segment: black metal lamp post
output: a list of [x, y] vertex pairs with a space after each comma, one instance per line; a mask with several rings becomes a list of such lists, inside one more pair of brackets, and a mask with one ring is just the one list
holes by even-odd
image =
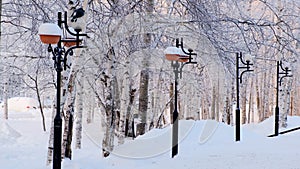
[[282, 63], [282, 61], [277, 61], [277, 65], [276, 88], [276, 99], [275, 116], [275, 131], [274, 136], [278, 136], [279, 132], [279, 104], [278, 106], [279, 98], [279, 84], [281, 87], [282, 80], [283, 78], [288, 77], [292, 77], [292, 75], [289, 75], [289, 73], [291, 70], [290, 71], [288, 67], [283, 68]]
[[196, 56], [198, 54], [194, 53], [192, 49], [188, 49], [188, 53], [183, 47], [183, 40], [182, 38], [180, 43], [178, 38], [177, 40], [176, 38], [176, 47], [168, 47], [165, 51], [165, 55], [167, 59], [168, 60], [172, 61], [171, 63], [175, 77], [174, 105], [173, 117], [172, 122], [173, 126], [172, 127], [172, 154], [172, 158], [178, 154], [178, 128], [179, 124], [178, 117], [177, 102], [177, 98], [178, 90], [177, 92], [178, 80], [178, 76], [180, 73], [180, 79], [182, 76], [182, 70], [185, 64], [195, 64], [198, 62], [192, 62], [192, 56]]
[[[56, 115], [54, 119], [54, 133], [53, 156], [53, 169], [61, 169], [61, 155], [62, 133], [62, 129], [61, 106], [61, 102], [60, 104], [61, 96], [61, 73], [63, 70], [62, 63], [65, 70], [67, 66], [67, 58], [68, 54], [73, 55], [73, 49], [80, 48], [85, 48], [85, 46], [81, 46], [82, 39], [81, 41], [80, 37], [88, 36], [86, 34], [80, 33], [82, 29], [75, 29], [75, 32], [71, 31], [67, 23], [67, 12], [64, 13], [64, 19], [62, 19], [62, 13], [58, 12], [58, 25], [46, 23], [40, 26], [39, 33], [42, 43], [49, 44], [48, 48], [48, 52], [53, 54], [54, 65], [57, 73], [56, 90]], [[62, 29], [66, 30], [70, 34], [76, 38], [70, 39], [63, 39], [61, 36]], [[51, 44], [58, 44], [54, 49]], [[69, 47], [66, 51], [65, 47]], [[63, 42], [64, 46], [61, 46]]]
[[[240, 115], [239, 98], [239, 84], [242, 83], [242, 77], [245, 72], [248, 72], [253, 71], [255, 70], [251, 70], [250, 67], [251, 66], [254, 64], [250, 63], [250, 60], [246, 60], [246, 63], [243, 59], [241, 51], [240, 53], [236, 53], [236, 81], [237, 99], [236, 116], [236, 141], [240, 141], [240, 127], [241, 129], [240, 122]], [[241, 69], [245, 70], [240, 73], [239, 70]], [[240, 61], [242, 64], [242, 66], [239, 65]]]

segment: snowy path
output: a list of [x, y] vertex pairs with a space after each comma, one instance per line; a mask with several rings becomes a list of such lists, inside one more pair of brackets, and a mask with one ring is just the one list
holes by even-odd
[[[170, 127], [163, 129], [156, 129], [133, 141], [129, 141], [124, 145], [116, 146], [115, 150], [109, 158], [102, 158], [101, 141], [101, 137], [100, 130], [97, 123], [88, 125], [84, 125], [85, 134], [83, 134], [83, 145], [82, 150], [73, 150], [73, 160], [64, 160], [62, 169], [130, 169], [134, 168], [139, 169], [155, 169], [160, 168], [183, 169], [251, 169], [255, 168], [264, 169], [300, 169], [300, 162], [299, 158], [300, 154], [300, 131], [290, 133], [274, 138], [265, 137], [272, 132], [272, 119], [259, 124], [242, 126], [242, 140], [238, 143], [234, 142], [234, 127], [229, 126], [220, 123], [216, 126], [207, 127], [206, 121], [181, 121], [180, 126], [180, 135], [179, 154], [174, 159], [170, 158]], [[0, 159], [1, 169], [50, 169], [51, 166], [46, 167], [46, 155], [48, 143], [48, 137], [49, 133], [42, 132], [41, 120], [39, 116], [34, 118], [5, 120], [0, 120]], [[300, 117], [289, 117], [290, 128], [295, 127], [300, 123]], [[203, 130], [211, 129], [211, 127], [217, 127], [210, 131], [208, 130], [207, 134], [212, 136], [205, 142], [201, 137]], [[47, 122], [49, 126], [49, 118]]]

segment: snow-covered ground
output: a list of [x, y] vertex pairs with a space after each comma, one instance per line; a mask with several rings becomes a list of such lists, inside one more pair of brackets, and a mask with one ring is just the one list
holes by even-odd
[[[273, 117], [259, 124], [253, 124], [242, 126], [242, 139], [238, 143], [234, 141], [234, 127], [212, 121], [180, 121], [180, 133], [179, 154], [174, 159], [170, 158], [171, 134], [171, 130], [170, 126], [163, 129], [155, 129], [140, 137], [134, 140], [128, 140], [125, 145], [116, 146], [114, 151], [109, 158], [102, 158], [100, 124], [96, 121], [92, 124], [84, 124], [82, 149], [73, 151], [73, 160], [63, 160], [63, 169], [70, 169], [155, 169], [160, 168], [183, 169], [251, 169], [255, 168], [262, 169], [300, 169], [300, 162], [299, 158], [300, 154], [300, 130], [277, 137], [270, 138], [266, 136], [273, 133]], [[24, 113], [30, 113], [34, 116], [25, 116], [20, 114], [20, 118], [15, 118], [7, 120], [0, 120], [0, 169], [49, 169], [53, 167], [46, 165], [46, 160], [49, 132], [49, 127], [47, 132], [43, 132], [40, 115], [35, 109], [34, 112], [21, 112]], [[300, 126], [300, 117], [289, 117], [289, 128]], [[50, 115], [47, 114], [47, 127], [50, 126]]]

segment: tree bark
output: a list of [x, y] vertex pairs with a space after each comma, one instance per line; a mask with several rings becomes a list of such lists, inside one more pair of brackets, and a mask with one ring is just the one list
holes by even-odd
[[52, 161], [53, 157], [52, 159], [53, 154], [53, 150], [54, 146], [53, 148], [54, 140], [54, 119], [56, 112], [56, 96], [53, 100], [52, 107], [52, 116], [50, 132], [48, 146], [47, 158], [46, 165], [50, 165]]
[[4, 103], [3, 107], [4, 115], [4, 119], [8, 120], [6, 119], [10, 118], [8, 116], [8, 91], [9, 87], [8, 83], [9, 83], [6, 77], [5, 80], [4, 86], [3, 97]]
[[37, 96], [38, 101], [41, 114], [42, 118], [43, 131], [47, 132], [46, 131], [45, 117], [44, 115], [42, 103], [40, 95], [39, 87], [38, 86], [38, 82], [37, 75], [34, 81], [35, 83], [35, 88]]
[[63, 151], [64, 158], [68, 158], [71, 159], [72, 155], [72, 146], [71, 148], [73, 132], [74, 112], [75, 96], [76, 93], [75, 86], [75, 79], [74, 79], [69, 82], [72, 84], [69, 84], [68, 95], [66, 111], [65, 118], [65, 124], [63, 140]]
[[286, 81], [282, 87], [281, 96], [281, 103], [280, 120], [280, 127], [282, 127], [286, 128], [288, 124], [287, 123], [287, 117], [290, 111], [291, 97], [290, 92], [291, 94], [292, 83], [292, 79], [290, 78], [285, 78], [287, 79], [283, 79]]
[[[147, 120], [148, 99], [148, 93], [149, 77], [149, 75], [150, 77], [148, 68], [149, 66], [149, 59], [150, 55], [149, 53], [145, 53], [144, 59], [142, 65], [143, 63], [143, 70], [141, 71], [140, 78], [140, 82], [139, 101], [139, 108], [140, 123], [137, 124], [137, 137], [138, 135], [142, 135], [146, 132]], [[145, 3], [145, 5], [146, 15], [150, 15], [153, 13], [154, 9], [154, 0], [146, 0]], [[149, 30], [146, 30], [146, 33], [144, 36], [144, 42], [146, 47], [149, 48], [151, 47], [151, 41], [152, 37], [151, 33], [148, 33], [147, 31]]]
[[[84, 86], [84, 82], [82, 81], [83, 77], [81, 76], [77, 83], [77, 92], [76, 109], [77, 107], [76, 112], [77, 116], [76, 123], [76, 143], [75, 148], [77, 149], [81, 149], [82, 130], [82, 126], [83, 108], [83, 102]], [[93, 96], [92, 99], [94, 99]]]
[[170, 104], [169, 108], [170, 106], [169, 114], [170, 112], [170, 119], [172, 125], [173, 122], [173, 118], [174, 104], [174, 87], [173, 83], [170, 83], [169, 92]]
[[253, 100], [252, 102], [252, 90], [254, 89], [253, 86], [253, 79], [251, 79], [251, 83], [249, 93], [249, 100], [248, 104], [249, 104], [248, 110], [248, 114], [247, 117], [248, 115], [247, 122], [249, 125], [251, 121], [254, 121], [254, 115], [253, 117], [251, 116], [255, 114], [253, 113], [252, 106], [253, 108], [252, 104]]
[[139, 100], [139, 110], [140, 122], [137, 126], [137, 136], [139, 135], [143, 135], [146, 131], [147, 118], [148, 102], [148, 89], [149, 77], [149, 73], [148, 69], [146, 69], [141, 71], [140, 80]]
[[[220, 117], [220, 87], [219, 78], [218, 79], [217, 85], [216, 96], [216, 120], [219, 121], [220, 119], [219, 115]], [[219, 77], [219, 73], [218, 76]]]
[[114, 49], [112, 46], [109, 50], [107, 55], [109, 59], [108, 67], [107, 70], [108, 70], [107, 74], [111, 76], [104, 75], [107, 76], [107, 82], [106, 80], [104, 84], [105, 92], [104, 90], [105, 98], [105, 112], [106, 118], [105, 125], [106, 123], [106, 128], [104, 136], [102, 143], [102, 152], [104, 157], [108, 157], [113, 150], [114, 146], [114, 139], [116, 124], [116, 113], [115, 104], [116, 104], [114, 91], [115, 92], [117, 91], [113, 88], [115, 88], [116, 78], [114, 63], [115, 55]]
[[245, 124], [247, 119], [246, 112], [248, 111], [246, 110], [247, 104], [247, 98], [246, 100], [247, 92], [247, 82], [245, 82], [242, 88], [241, 98], [242, 102], [241, 100], [242, 104], [241, 107], [242, 107], [241, 111], [242, 115], [241, 118], [242, 116], [242, 124]]
[[[4, 115], [4, 119], [6, 119], [7, 121], [8, 117], [8, 81], [7, 79], [9, 78], [4, 78], [4, 82], [3, 97], [3, 103], [4, 103], [3, 107]], [[0, 0], [0, 22], [1, 20], [0, 25], [0, 45], [2, 41], [2, 0]], [[7, 72], [6, 70], [5, 72]]]
[[214, 85], [212, 92], [212, 97], [211, 112], [211, 119], [215, 120], [216, 118], [216, 90]]

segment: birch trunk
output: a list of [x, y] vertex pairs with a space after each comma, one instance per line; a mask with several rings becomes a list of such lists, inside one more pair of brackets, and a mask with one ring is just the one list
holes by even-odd
[[222, 122], [223, 122], [229, 125], [231, 124], [230, 114], [231, 110], [230, 100], [228, 94], [225, 98], [223, 115], [222, 116]]
[[263, 82], [261, 83], [260, 90], [262, 93], [261, 105], [261, 109], [260, 110], [262, 111], [259, 111], [260, 115], [260, 119], [259, 120], [260, 122], [264, 120], [266, 117], [266, 113], [265, 115], [267, 107], [265, 106], [267, 105], [266, 102], [267, 102], [266, 97], [267, 99], [266, 92], [267, 88], [266, 87], [266, 71], [265, 74], [264, 72], [261, 80]]
[[[286, 88], [285, 90], [286, 86], [286, 82], [284, 81], [279, 87], [279, 126], [281, 127], [282, 125], [285, 121], [284, 116], [286, 115], [284, 115], [286, 111], [285, 103], [283, 102], [287, 101], [283, 99], [285, 99], [285, 94]], [[286, 80], [285, 78], [284, 80]]]
[[231, 93], [229, 88], [227, 88], [225, 92], [224, 100], [223, 103], [224, 103], [223, 106], [222, 121], [224, 123], [230, 125], [231, 123], [230, 115], [231, 109], [230, 99], [231, 95], [230, 93]]
[[[76, 121], [76, 143], [75, 148], [77, 149], [81, 149], [82, 130], [82, 126], [83, 110], [83, 100], [84, 88], [84, 84], [82, 80], [83, 78], [81, 75], [80, 78], [77, 82], [77, 92], [76, 109], [77, 118]], [[94, 99], [93, 97], [92, 99]]]
[[[91, 97], [91, 99], [87, 104], [86, 101], [84, 105], [84, 103], [82, 103], [82, 109], [85, 108], [86, 108], [87, 113], [85, 114], [87, 114], [86, 121], [88, 124], [92, 123], [94, 121], [95, 111], [95, 93], [91, 92], [92, 91], [87, 91], [85, 94], [83, 90], [81, 91], [82, 93], [82, 97]], [[79, 84], [83, 85], [82, 86], [83, 89], [84, 87], [84, 82]], [[91, 84], [89, 85], [93, 85], [95, 84]], [[91, 87], [94, 88], [94, 86]], [[81, 101], [83, 102], [83, 100]]]
[[241, 107], [242, 107], [241, 111], [242, 115], [241, 118], [242, 116], [242, 124], [245, 124], [247, 119], [246, 112], [247, 112], [246, 109], [247, 103], [246, 99], [247, 93], [247, 83], [246, 81], [242, 87], [241, 98], [241, 103], [242, 103]]
[[290, 110], [291, 99], [289, 98], [292, 96], [290, 96], [292, 85], [292, 81], [289, 77], [289, 79], [285, 78], [286, 82], [285, 82], [281, 92], [282, 92], [280, 100], [281, 102], [281, 110], [283, 111], [280, 111], [280, 127], [282, 127], [286, 128], [287, 126], [287, 117]]
[[46, 165], [50, 165], [52, 161], [53, 154], [54, 134], [54, 118], [56, 114], [56, 96], [53, 100], [52, 107], [52, 113], [50, 133], [48, 145], [47, 160]]
[[132, 89], [132, 80], [129, 86], [129, 103], [127, 107], [126, 113], [125, 130], [125, 136], [130, 137], [131, 135], [134, 139], [135, 136], [134, 127], [132, 124], [133, 124], [133, 119], [132, 108], [134, 101], [135, 97], [136, 89]]
[[113, 47], [111, 47], [107, 55], [110, 58], [107, 67], [108, 72], [107, 73], [112, 77], [108, 77], [104, 87], [105, 89], [104, 94], [105, 92], [105, 110], [106, 118], [105, 125], [106, 123], [106, 128], [104, 136], [102, 143], [102, 152], [104, 157], [108, 157], [112, 151], [114, 147], [114, 138], [116, 123], [116, 116], [114, 107], [115, 105], [115, 94], [114, 83], [116, 83], [115, 78], [115, 73], [113, 61], [115, 59], [115, 55]]
[[170, 108], [169, 112], [170, 114], [170, 119], [172, 125], [173, 123], [173, 118], [174, 104], [174, 87], [173, 83], [170, 83], [169, 92], [170, 104]]
[[[7, 79], [9, 78], [4, 78], [4, 82], [3, 97], [4, 104], [3, 107], [4, 115], [4, 119], [6, 119], [7, 121], [8, 117], [8, 102], [7, 104], [8, 98], [8, 83]], [[0, 0], [0, 21], [2, 21], [2, 0]], [[0, 22], [0, 45], [2, 41], [2, 22]], [[5, 72], [7, 72], [6, 70]]]
[[220, 88], [219, 77], [218, 80], [217, 84], [216, 99], [216, 120], [219, 121], [220, 121], [220, 116], [219, 118], [220, 114]]
[[[150, 54], [148, 53], [144, 53], [143, 66], [144, 67], [140, 75], [140, 82], [139, 101], [139, 110], [140, 122], [137, 126], [137, 135], [142, 135], [146, 132], [147, 120], [148, 100], [148, 94], [149, 76], [149, 62]], [[154, 9], [154, 0], [146, 0], [145, 3], [145, 7], [146, 15], [150, 15], [153, 13]], [[151, 41], [152, 37], [151, 33], [147, 33], [148, 30], [146, 28], [146, 33], [144, 36], [144, 43], [149, 49], [151, 46]]]
[[[73, 131], [74, 111], [75, 95], [76, 94], [75, 85], [75, 74], [73, 78], [73, 79], [69, 81], [68, 93], [68, 97], [67, 101], [65, 119], [65, 124], [63, 138], [63, 144], [62, 149], [63, 147], [62, 155], [64, 158], [68, 158], [71, 159], [72, 155], [72, 149], [71, 145], [72, 141]], [[72, 73], [74, 73], [73, 71]]]
[[[259, 78], [257, 75], [255, 88], [256, 94], [256, 100], [255, 98], [256, 102], [256, 109], [258, 114], [260, 117], [260, 112], [259, 114], [260, 111], [260, 104], [261, 106], [260, 101], [261, 100], [260, 97], [259, 82], [260, 84], [259, 79]], [[259, 120], [260, 120], [260, 118], [259, 116]]]
[[121, 110], [120, 104], [121, 106], [120, 93], [120, 92], [117, 78], [114, 75], [113, 90], [113, 95], [114, 105], [113, 109], [115, 116], [115, 126], [116, 132], [118, 135], [119, 143], [121, 144], [123, 143], [124, 135], [125, 112], [119, 110]]
[[106, 129], [104, 137], [102, 144], [102, 148], [103, 154], [104, 157], [108, 157], [113, 150], [114, 146], [114, 136], [116, 124], [116, 116], [114, 106], [114, 102], [115, 102], [113, 97], [114, 95], [113, 90], [114, 92], [113, 86], [114, 80], [111, 80], [107, 92], [106, 90], [107, 95], [106, 100], [107, 104], [106, 105]]
[[6, 119], [7, 121], [8, 117], [8, 94], [9, 90], [8, 92], [9, 87], [7, 78], [5, 78], [4, 88], [3, 95], [4, 104], [3, 107], [4, 115], [4, 119]]
[[137, 136], [139, 135], [143, 135], [146, 131], [147, 118], [148, 102], [148, 89], [149, 75], [149, 71], [146, 69], [141, 71], [140, 79], [140, 83], [139, 100], [139, 108], [140, 122], [137, 126]]
[[162, 75], [162, 70], [161, 68], [159, 73], [156, 87], [154, 87], [152, 94], [152, 113], [150, 115], [150, 121], [149, 130], [153, 129], [158, 118], [160, 110], [160, 103], [163, 99], [161, 97], [161, 87], [163, 82]]
[[215, 120], [216, 118], [216, 90], [214, 85], [212, 92], [212, 97], [211, 112], [211, 119]]
[[[269, 113], [268, 117], [274, 116], [273, 115], [275, 111], [275, 103], [276, 105], [275, 100], [276, 100], [275, 97], [276, 99], [275, 93], [276, 95], [276, 88], [274, 88], [270, 87], [269, 96], [270, 94], [269, 99], [269, 104], [270, 106]], [[274, 75], [270, 77], [270, 82], [272, 83], [269, 83], [269, 86], [273, 86], [271, 85], [276, 84], [276, 75]], [[270, 76], [271, 74], [271, 69], [270, 71]]]
[[299, 89], [296, 84], [297, 83], [297, 79], [296, 77], [293, 81], [293, 87], [294, 89], [291, 94], [292, 95], [291, 98], [291, 116], [295, 115], [296, 116], [299, 109], [298, 108], [299, 106], [297, 105], [298, 99], [300, 97], [296, 97], [298, 96]]
[[125, 133], [125, 129], [127, 124], [128, 126], [128, 122], [126, 117], [127, 113], [126, 110], [128, 103], [129, 105], [128, 97], [129, 99], [128, 92], [129, 94], [129, 89], [128, 85], [130, 84], [129, 79], [129, 72], [127, 71], [125, 71], [124, 75], [123, 73], [124, 78], [121, 85], [121, 92], [120, 109], [120, 122], [118, 132], [118, 143], [119, 145], [124, 143]]
[[208, 102], [205, 98], [203, 99], [202, 100], [202, 119], [207, 120], [205, 119], [209, 119], [209, 111]]
[[235, 99], [236, 95], [234, 89], [235, 91], [235, 85], [234, 85], [235, 83], [234, 82], [236, 81], [232, 80], [231, 89], [231, 96], [229, 100], [229, 106], [230, 104], [229, 109], [228, 116], [230, 117], [228, 117], [230, 120], [230, 125], [233, 125], [234, 124], [233, 115], [233, 111], [232, 113], [233, 107], [233, 101], [237, 99]]
[[[111, 91], [108, 89], [106, 98], [106, 102], [107, 102], [105, 110], [106, 112], [106, 121], [105, 119], [106, 128], [104, 138], [102, 144], [102, 149], [103, 155], [104, 157], [108, 157], [112, 151], [113, 149], [113, 143], [112, 145], [114, 138], [114, 121], [113, 110], [113, 106], [112, 101], [113, 103]], [[112, 85], [111, 83], [110, 85]]]
[[254, 113], [252, 109], [253, 106], [252, 103], [253, 105], [252, 92], [254, 88], [253, 87], [253, 79], [251, 79], [251, 83], [249, 93], [249, 101], [248, 114], [247, 123], [250, 124], [252, 122], [254, 122]]

